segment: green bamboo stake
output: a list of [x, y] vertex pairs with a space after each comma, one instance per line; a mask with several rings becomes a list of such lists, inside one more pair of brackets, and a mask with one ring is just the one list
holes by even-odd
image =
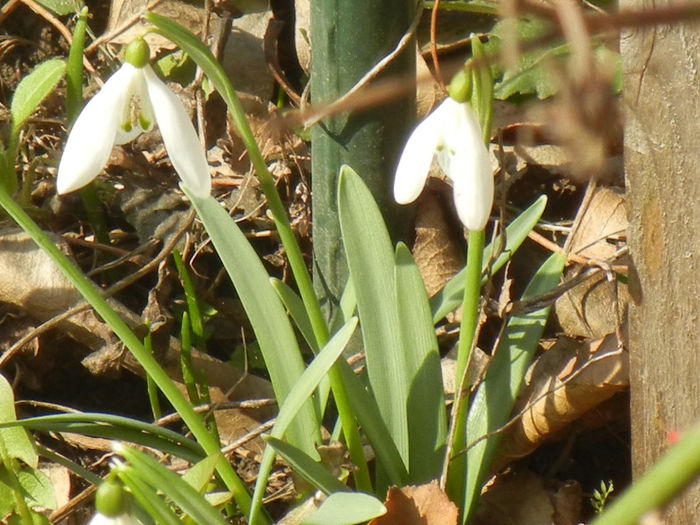
[[[314, 282], [318, 296], [323, 298], [326, 314], [331, 311], [330, 303], [340, 296], [347, 280], [347, 268], [340, 238], [336, 201], [337, 180], [341, 166], [347, 164], [362, 177], [383, 211], [391, 232], [395, 237], [402, 228], [397, 205], [393, 202], [391, 187], [398, 156], [415, 118], [414, 90], [407, 89], [392, 102], [362, 113], [356, 112], [341, 114], [324, 120], [312, 128], [312, 157], [313, 229], [315, 269]], [[320, 106], [331, 104], [347, 92], [382, 59], [392, 52], [409, 28], [420, 6], [415, 0], [316, 0], [311, 3], [311, 37], [313, 52], [311, 71], [311, 103]], [[395, 79], [396, 85], [402, 87], [415, 82], [415, 46], [410, 44], [384, 69], [377, 79]]]

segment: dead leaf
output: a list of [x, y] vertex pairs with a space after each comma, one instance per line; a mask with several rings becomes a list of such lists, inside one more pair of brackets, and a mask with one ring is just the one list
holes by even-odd
[[[560, 324], [567, 335], [591, 338], [600, 338], [615, 331], [617, 326], [621, 326], [627, 318], [627, 307], [629, 300], [629, 293], [626, 285], [617, 281], [613, 275], [608, 276], [602, 273], [575, 287], [558, 299], [555, 305], [555, 311]], [[578, 226], [573, 233], [570, 245], [572, 253], [597, 261], [607, 261], [614, 256], [619, 247], [619, 238], [624, 238], [628, 224], [625, 210], [622, 190], [600, 186], [592, 196], [588, 205], [580, 209], [576, 222]], [[577, 265], [567, 270], [567, 277], [581, 270], [581, 266]], [[619, 260], [615, 264], [624, 264], [627, 260]]]
[[233, 81], [237, 93], [246, 112], [258, 114], [264, 114], [267, 110], [267, 104], [274, 92], [275, 80], [268, 67], [264, 51], [264, 36], [272, 16], [272, 12], [268, 11], [248, 14], [234, 20], [222, 53], [221, 64], [228, 75]]
[[417, 486], [408, 486], [400, 489], [395, 487], [390, 488], [385, 503], [387, 513], [370, 521], [368, 525], [448, 525], [457, 524], [459, 512], [455, 505], [440, 488], [436, 480], [430, 483]]
[[[0, 231], [0, 296], [0, 301], [14, 306], [41, 323], [85, 302], [81, 296], [48, 255], [40, 249], [27, 234], [14, 228]], [[92, 352], [84, 362], [92, 372], [99, 372], [123, 367], [143, 377], [144, 371], [133, 356], [125, 350], [108, 325], [89, 309], [57, 323], [56, 328], [80, 343]], [[203, 372], [207, 378], [213, 403], [275, 397], [271, 384], [263, 379], [243, 372], [217, 359], [192, 349], [193, 367]], [[217, 421], [221, 420], [220, 430], [223, 441], [232, 441], [254, 428], [274, 415], [275, 406], [252, 409], [229, 409], [217, 412]], [[161, 365], [182, 392], [186, 392], [181, 373], [179, 341], [173, 337], [156, 335], [154, 345]], [[109, 304], [132, 329], [138, 332], [144, 327], [141, 318], [116, 300], [108, 299]], [[64, 251], [68, 250], [66, 243], [59, 236], [49, 235]], [[256, 452], [262, 444], [258, 443], [253, 447]]]
[[629, 372], [628, 353], [619, 347], [615, 336], [611, 334], [603, 339], [585, 343], [562, 337], [555, 345], [536, 360], [527, 372], [526, 384], [517, 400], [513, 413], [518, 414], [525, 409], [524, 414], [505, 430], [493, 466], [495, 472], [511, 461], [529, 454], [544, 441], [573, 421], [581, 417], [596, 406], [629, 386]]
[[427, 191], [423, 195], [419, 203], [415, 220], [416, 238], [413, 250], [413, 254], [424, 281], [427, 293], [431, 297], [441, 289], [449, 279], [457, 273], [463, 266], [462, 250], [451, 233], [444, 214], [444, 205], [441, 201], [441, 196], [435, 192]]
[[[195, 6], [178, 0], [166, 0], [152, 10], [172, 20], [175, 20], [196, 35], [200, 35], [204, 22], [204, 9]], [[170, 40], [153, 32], [145, 33], [150, 24], [139, 21], [128, 29], [109, 41], [114, 44], [127, 44], [142, 35], [149, 45], [152, 57], [155, 57], [162, 49], [171, 50], [177, 47]], [[133, 16], [145, 13], [150, 0], [113, 0], [111, 4], [106, 34], [120, 27]], [[210, 35], [218, 35], [226, 21], [213, 13], [210, 16]]]
[[66, 505], [70, 501], [71, 495], [71, 475], [69, 469], [56, 463], [48, 463], [40, 466], [40, 471], [48, 477], [54, 490], [54, 493], [56, 501], [56, 508], [60, 508]]
[[541, 477], [529, 471], [524, 471], [497, 476], [483, 495], [474, 523], [480, 525], [576, 525], [579, 521], [579, 515], [571, 521], [571, 510], [577, 507], [580, 515], [581, 490], [576, 483], [563, 484], [567, 489], [559, 488], [555, 493], [547, 489]]

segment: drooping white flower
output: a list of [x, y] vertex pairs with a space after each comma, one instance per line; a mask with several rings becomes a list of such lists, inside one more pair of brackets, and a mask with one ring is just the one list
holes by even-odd
[[475, 115], [468, 104], [458, 102], [449, 97], [417, 126], [407, 141], [399, 161], [395, 176], [394, 187], [394, 196], [397, 203], [406, 204], [413, 202], [421, 193], [428, 176], [433, 157], [437, 155], [438, 162], [445, 175], [453, 182], [454, 199], [459, 218], [466, 228], [476, 231], [484, 229], [489, 217], [493, 201], [494, 188], [492, 171], [488, 150], [484, 144], [481, 129]]
[[157, 123], [172, 164], [186, 187], [195, 195], [203, 198], [210, 195], [211, 183], [208, 164], [196, 132], [184, 107], [178, 98], [156, 75], [148, 63], [148, 46], [141, 38], [133, 42], [127, 49], [126, 60], [122, 67], [107, 80], [101, 90], [89, 101], [76, 120], [70, 133], [59, 165], [56, 184], [58, 193], [63, 194], [79, 189], [93, 180], [99, 173], [107, 161], [114, 145], [128, 142]]
[[111, 517], [104, 515], [100, 513], [96, 513], [88, 523], [88, 525], [140, 525], [140, 522], [130, 515], [128, 514], [122, 514], [117, 516]]

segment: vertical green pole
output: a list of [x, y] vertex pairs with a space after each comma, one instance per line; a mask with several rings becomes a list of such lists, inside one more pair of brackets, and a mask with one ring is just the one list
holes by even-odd
[[[398, 207], [394, 204], [392, 189], [394, 169], [403, 144], [415, 119], [415, 96], [405, 97], [406, 89], [393, 101], [363, 112], [353, 112], [333, 116], [315, 125], [312, 131], [312, 192], [313, 204], [314, 280], [317, 291], [328, 313], [330, 302], [339, 297], [347, 279], [347, 269], [341, 243], [336, 204], [337, 179], [340, 166], [347, 163], [363, 178], [375, 197], [394, 236], [400, 235], [401, 223], [398, 219]], [[420, 4], [413, 0], [311, 0], [311, 42], [312, 46], [311, 97], [313, 104], [322, 106], [334, 102], [350, 89], [383, 58], [393, 51], [410, 26]], [[376, 79], [395, 79], [397, 86], [405, 87], [405, 82], [415, 82], [415, 46], [410, 42]]]

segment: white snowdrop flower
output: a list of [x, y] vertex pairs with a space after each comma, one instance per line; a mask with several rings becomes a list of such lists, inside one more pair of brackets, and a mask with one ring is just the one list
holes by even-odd
[[407, 141], [399, 161], [395, 176], [394, 187], [394, 196], [397, 203], [406, 204], [413, 202], [421, 193], [428, 176], [433, 157], [437, 155], [438, 162], [445, 175], [453, 182], [454, 199], [459, 218], [466, 228], [476, 231], [483, 230], [487, 222], [492, 208], [494, 189], [492, 170], [488, 151], [484, 143], [480, 126], [468, 103], [460, 103], [449, 97], [417, 126]]
[[63, 194], [82, 188], [97, 176], [107, 161], [114, 145], [128, 142], [157, 123], [172, 164], [186, 187], [195, 195], [203, 198], [210, 195], [211, 185], [208, 163], [196, 132], [184, 107], [178, 98], [157, 76], [148, 62], [148, 45], [141, 39], [137, 39], [127, 47], [124, 64], [106, 82], [100, 91], [89, 101], [76, 120], [70, 133], [59, 165], [56, 184], [58, 193]]
[[140, 525], [140, 522], [130, 515], [128, 514], [123, 514], [116, 516], [111, 517], [97, 512], [88, 523], [88, 525]]

